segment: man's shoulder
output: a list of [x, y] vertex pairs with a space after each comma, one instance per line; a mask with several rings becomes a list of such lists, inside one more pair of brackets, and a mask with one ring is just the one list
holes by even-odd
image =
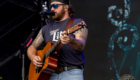
[[82, 21], [85, 21], [81, 18], [73, 18], [75, 19], [72, 26], [76, 25], [77, 24]]
[[45, 28], [51, 27], [54, 23], [54, 22], [47, 24], [42, 27], [42, 29]]
[[78, 23], [84, 20], [81, 18], [73, 18], [75, 19], [74, 22], [78, 22]]

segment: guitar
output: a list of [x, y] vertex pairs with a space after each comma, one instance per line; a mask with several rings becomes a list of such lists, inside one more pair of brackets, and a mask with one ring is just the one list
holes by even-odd
[[[29, 72], [28, 80], [49, 80], [52, 73], [55, 72], [55, 71], [57, 67], [57, 63], [59, 55], [57, 50], [56, 52], [56, 48], [58, 48], [58, 46], [61, 42], [60, 38], [55, 44], [53, 44], [50, 42], [47, 43], [43, 50], [40, 50], [36, 52], [37, 56], [40, 56], [42, 60], [42, 62], [43, 64], [44, 62], [43, 67], [36, 67], [33, 63], [33, 62], [30, 63]], [[67, 35], [76, 31], [82, 28], [84, 27], [82, 26], [85, 26], [82, 21], [79, 23], [67, 30]]]

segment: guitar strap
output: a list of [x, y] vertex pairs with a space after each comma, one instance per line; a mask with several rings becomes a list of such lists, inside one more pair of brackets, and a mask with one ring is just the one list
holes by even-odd
[[67, 24], [64, 30], [65, 31], [67, 31], [72, 25], [75, 19], [73, 18], [71, 18]]
[[[73, 18], [71, 18], [67, 24], [64, 30], [65, 31], [67, 31], [72, 25], [75, 19]], [[59, 50], [61, 49], [62, 45], [62, 43], [60, 43], [56, 49], [56, 50], [59, 54]]]

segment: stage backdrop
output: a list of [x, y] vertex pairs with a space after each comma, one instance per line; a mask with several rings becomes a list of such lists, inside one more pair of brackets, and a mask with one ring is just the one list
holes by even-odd
[[[71, 0], [71, 4], [74, 6], [75, 12], [75, 18], [83, 18], [86, 23], [89, 31], [86, 46], [84, 52], [85, 58], [84, 79], [87, 80], [117, 80], [127, 78], [135, 78], [135, 80], [140, 80], [140, 4], [139, 6], [140, 2], [139, 0]], [[4, 60], [5, 56], [9, 55], [10, 56], [20, 48], [20, 44], [25, 41], [28, 36], [31, 32], [31, 29], [38, 25], [38, 24], [40, 20], [40, 16], [41, 15], [37, 14], [22, 25], [19, 26], [21, 27], [16, 29], [4, 38], [0, 40], [2, 42], [0, 48], [1, 61]], [[21, 73], [22, 63], [21, 58], [16, 57], [2, 67], [0, 69], [0, 76], [2, 76], [3, 80], [21, 80]], [[12, 12], [14, 8], [15, 9], [18, 10], [12, 13], [11, 15], [4, 13], [5, 12], [0, 13], [2, 18], [0, 19], [1, 23], [1, 26], [8, 22], [19, 14], [26, 9], [14, 5], [9, 3], [6, 3], [4, 7], [3, 5], [1, 9], [3, 12], [5, 7], [8, 12]], [[25, 59], [25, 76], [28, 76], [28, 72], [30, 60], [28, 59], [26, 54]], [[4, 44], [7, 43], [15, 45], [15, 47], [12, 47], [9, 45]], [[4, 20], [6, 19], [2, 15], [8, 16], [9, 19]], [[14, 51], [10, 51], [14, 49], [13, 48], [15, 48]], [[8, 53], [7, 55], [4, 53]], [[12, 7], [8, 6], [11, 5]], [[14, 17], [13, 15], [15, 13]], [[125, 75], [124, 77], [122, 76]], [[10, 77], [5, 77], [8, 76]]]
[[140, 42], [139, 38], [140, 28], [140, 10], [139, 5], [140, 1], [136, 0], [77, 0], [79, 1], [74, 1], [72, 2], [75, 8], [76, 12], [76, 17], [80, 17], [84, 19], [88, 25], [89, 31], [87, 42], [85, 49], [85, 58], [86, 60], [84, 74], [85, 80], [112, 80], [110, 79], [116, 80], [120, 79], [123, 75], [127, 74], [126, 76], [130, 75], [136, 79], [134, 80], [139, 80], [140, 78]]

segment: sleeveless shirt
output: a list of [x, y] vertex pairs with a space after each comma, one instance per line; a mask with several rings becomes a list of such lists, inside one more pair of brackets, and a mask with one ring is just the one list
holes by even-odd
[[[85, 61], [84, 54], [84, 50], [80, 51], [74, 49], [68, 44], [63, 44], [60, 50], [60, 52], [58, 60], [58, 66], [69, 66], [80, 65], [84, 66]], [[61, 35], [65, 28], [67, 24], [70, 19], [71, 18], [67, 18], [66, 20], [59, 22], [54, 22], [49, 24], [42, 27], [42, 34], [45, 41], [45, 43], [51, 42], [54, 43], [58, 41], [58, 40], [61, 36]], [[81, 19], [75, 19], [71, 27], [84, 20]], [[75, 37], [74, 33], [71, 33], [70, 35], [75, 38]]]

